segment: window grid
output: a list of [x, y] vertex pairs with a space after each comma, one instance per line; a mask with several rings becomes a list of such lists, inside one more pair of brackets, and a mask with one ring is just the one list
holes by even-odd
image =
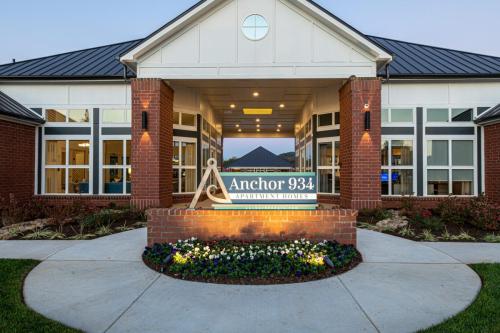
[[[100, 191], [99, 191], [101, 195], [129, 195], [132, 193], [128, 189], [127, 184], [132, 182], [128, 180], [131, 175], [131, 156], [128, 156], [127, 149], [127, 143], [131, 144], [131, 138], [116, 138], [106, 137], [101, 139], [101, 143], [100, 147], [101, 151], [101, 165], [100, 172], [101, 178]], [[122, 164], [115, 165], [111, 165], [105, 164], [105, 156], [104, 143], [107, 141], [122, 141], [123, 157]], [[122, 170], [123, 185], [122, 183], [122, 193], [106, 193], [105, 186], [104, 187], [105, 179], [105, 174], [106, 170], [116, 170]], [[128, 160], [130, 163], [127, 163]]]
[[[336, 185], [336, 175], [340, 170], [340, 162], [337, 158], [337, 156], [341, 156], [337, 152], [338, 149], [340, 154], [340, 138], [330, 138], [328, 139], [318, 139], [317, 144], [317, 182], [318, 194], [338, 194], [340, 192], [336, 190], [340, 187]], [[332, 193], [324, 192], [320, 192], [320, 183], [319, 185], [320, 179], [319, 180], [320, 170], [326, 170], [332, 172]], [[331, 144], [332, 164], [327, 166], [321, 165], [320, 161], [321, 157], [320, 152], [320, 146], [323, 144]]]
[[[174, 187], [174, 194], [190, 194], [195, 193], [196, 189], [196, 183], [197, 174], [196, 176], [197, 162], [197, 139], [186, 138], [174, 137], [173, 144], [175, 148], [176, 142], [179, 146], [179, 151], [178, 155], [179, 159], [178, 165], [173, 165], [174, 172], [176, 169], [178, 173], [178, 187], [176, 190]], [[195, 170], [194, 176], [195, 180], [195, 187], [192, 191], [182, 192], [182, 172], [186, 170]], [[182, 163], [184, 159], [182, 146], [183, 142], [185, 144], [194, 144], [194, 161], [193, 165], [183, 165]], [[214, 147], [211, 147], [210, 152], [211, 157], [214, 158], [216, 157], [216, 151]]]
[[[382, 160], [381, 171], [387, 171], [388, 175], [388, 191], [386, 194], [382, 193], [383, 196], [398, 196], [409, 195], [407, 194], [393, 194], [393, 183], [392, 176], [393, 170], [412, 170], [412, 190], [410, 194], [415, 194], [415, 152], [415, 143], [413, 137], [394, 137], [396, 136], [387, 137], [383, 136], [381, 141], [384, 145], [384, 142], [388, 142], [387, 161], [389, 162], [385, 165]], [[412, 141], [412, 165], [393, 165], [393, 154], [392, 150], [394, 141]]]

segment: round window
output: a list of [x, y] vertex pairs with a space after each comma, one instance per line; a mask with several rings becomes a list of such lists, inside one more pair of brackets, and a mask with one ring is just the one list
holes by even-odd
[[242, 29], [244, 36], [250, 40], [257, 41], [265, 38], [269, 30], [269, 26], [267, 22], [263, 16], [255, 14], [248, 16], [245, 20]]

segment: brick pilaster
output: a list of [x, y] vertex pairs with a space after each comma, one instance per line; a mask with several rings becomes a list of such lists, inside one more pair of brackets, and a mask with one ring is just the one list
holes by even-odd
[[[340, 201], [341, 207], [355, 209], [377, 207], [381, 205], [381, 184], [380, 180], [381, 164], [380, 150], [381, 144], [381, 80], [376, 78], [361, 78], [351, 77], [339, 91], [340, 105], [340, 166], [341, 170]], [[370, 131], [365, 131], [365, 104], [368, 104], [371, 115], [371, 127]]]
[[[173, 101], [174, 91], [161, 79], [133, 79], [132, 84], [132, 204], [139, 208], [164, 208], [172, 206], [173, 178], [172, 162], [173, 148]], [[142, 111], [148, 112], [148, 129], [144, 130], [142, 126]]]
[[500, 140], [500, 123], [489, 125], [484, 127], [484, 151], [485, 173], [485, 193], [488, 198], [499, 204], [500, 204], [500, 148], [499, 144]]

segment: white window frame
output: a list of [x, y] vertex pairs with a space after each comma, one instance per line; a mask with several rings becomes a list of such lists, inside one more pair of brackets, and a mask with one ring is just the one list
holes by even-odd
[[[126, 164], [127, 159], [126, 142], [128, 141], [132, 141], [131, 135], [107, 135], [102, 137], [101, 135], [99, 145], [100, 145], [99, 168], [99, 194], [106, 196], [122, 196], [124, 195], [129, 196], [132, 194], [126, 192], [126, 172], [132, 167], [131, 164]], [[104, 141], [122, 141], [124, 158], [123, 159], [123, 165], [104, 165]], [[104, 193], [104, 170], [109, 169], [122, 169], [124, 181], [123, 184], [123, 189], [122, 193]]]
[[[65, 111], [66, 121], [64, 122], [51, 122], [45, 121], [44, 127], [93, 127], [93, 107], [87, 105], [83, 106], [77, 105], [72, 105], [70, 106], [62, 106], [46, 107], [42, 109], [42, 114], [44, 119], [47, 120], [47, 110], [53, 109], [61, 111]], [[76, 122], [69, 122], [68, 115], [68, 110], [83, 110], [83, 109], [87, 110], [89, 114], [89, 122], [82, 123]]]
[[[477, 196], [478, 189], [477, 168], [477, 144], [476, 135], [456, 135], [448, 136], [430, 135], [424, 137], [423, 149], [424, 167], [423, 174], [424, 172], [424, 196], [435, 197], [447, 197], [451, 195], [459, 197], [472, 197]], [[473, 151], [473, 166], [452, 166], [452, 141], [472, 141]], [[448, 141], [448, 166], [428, 166], [427, 161], [428, 141]], [[473, 193], [470, 195], [452, 195], [453, 177], [452, 170], [473, 170]], [[444, 195], [428, 195], [428, 183], [427, 176], [429, 168], [431, 170], [448, 170], [448, 194]]]
[[[335, 115], [336, 113], [340, 113], [340, 111], [333, 111], [329, 112], [324, 112], [316, 114], [317, 116], [317, 126], [316, 128], [318, 132], [334, 130], [336, 130], [340, 129], [340, 124], [335, 124]], [[319, 121], [319, 117], [325, 114], [331, 114], [332, 116], [332, 124], [330, 125], [324, 126], [320, 126]]]
[[[477, 114], [477, 109], [476, 107], [460, 105], [433, 105], [424, 107], [423, 121], [426, 127], [462, 127], [475, 126], [474, 120]], [[428, 109], [448, 109], [448, 122], [428, 122]], [[472, 119], [471, 121], [461, 122], [452, 122], [452, 109], [473, 109]]]
[[[412, 107], [404, 106], [399, 107], [395, 106], [390, 106], [392, 107], [382, 107], [382, 109], [387, 109], [388, 111], [388, 122], [383, 122], [382, 120], [382, 126], [385, 127], [414, 127], [416, 123], [416, 107]], [[405, 109], [412, 110], [412, 122], [393, 122], [392, 119], [392, 110], [394, 110], [395, 109]]]
[[[381, 170], [388, 170], [389, 174], [388, 184], [389, 194], [382, 194], [383, 197], [401, 197], [405, 195], [392, 194], [392, 170], [413, 170], [413, 175], [412, 194], [416, 194], [417, 182], [417, 174], [416, 176], [417, 169], [416, 165], [417, 157], [417, 143], [416, 136], [400, 135], [383, 135], [381, 138], [381, 142], [387, 141], [389, 142], [388, 153], [388, 166], [381, 165]], [[392, 166], [392, 141], [412, 141], [413, 158], [412, 160], [413, 164], [410, 166]]]
[[[197, 138], [179, 137], [173, 137], [173, 142], [180, 142], [179, 149], [179, 165], [173, 165], [173, 169], [179, 170], [179, 176], [181, 173], [182, 169], [195, 170], [195, 178], [197, 178], [197, 174], [196, 172], [198, 163], [197, 148]], [[184, 166], [180, 165], [182, 158], [182, 151], [181, 147], [183, 142], [186, 143], [195, 143], [195, 157], [194, 166]], [[182, 180], [183, 179], [179, 178], [179, 186], [177, 190], [175, 188], [173, 194], [177, 195], [194, 194], [196, 190], [192, 192], [181, 192], [182, 184]], [[212, 145], [210, 149], [210, 154], [212, 154], [212, 148], [216, 149]], [[197, 184], [197, 179], [196, 182]]]
[[[93, 194], [93, 150], [94, 144], [92, 135], [68, 135], [64, 136], [54, 135], [44, 135], [42, 138], [42, 157], [41, 193], [42, 195], [57, 196], [88, 196]], [[89, 165], [69, 165], [69, 141], [88, 141], [90, 145], [89, 150]], [[69, 169], [87, 169], [89, 174], [89, 193], [68, 193], [69, 185]], [[66, 149], [66, 165], [46, 165], [46, 153], [47, 141], [65, 141]], [[65, 169], [65, 193], [46, 193], [46, 169]]]
[[[180, 124], [173, 124], [173, 128], [176, 129], [192, 131], [197, 131], [197, 116], [198, 114], [194, 112], [190, 112], [181, 110], [174, 110], [174, 112], [178, 112], [179, 114], [179, 118]], [[181, 124], [183, 123], [183, 115], [186, 114], [194, 115], [194, 120], [195, 125], [193, 126], [185, 125]], [[210, 123], [208, 124], [211, 126], [212, 126]]]
[[[316, 148], [317, 153], [316, 159], [317, 171], [316, 169], [317, 177], [317, 182], [318, 194], [325, 195], [340, 195], [335, 190], [335, 175], [337, 171], [340, 171], [340, 162], [337, 166], [335, 163], [335, 146], [336, 142], [340, 142], [340, 137], [332, 137], [330, 138], [321, 138], [317, 139], [317, 150]], [[332, 170], [332, 193], [319, 192], [319, 176], [320, 170]], [[331, 143], [332, 147], [332, 166], [320, 166], [320, 151], [319, 146], [323, 143]]]

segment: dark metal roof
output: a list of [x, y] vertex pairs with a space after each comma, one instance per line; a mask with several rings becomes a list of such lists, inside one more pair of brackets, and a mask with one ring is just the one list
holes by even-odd
[[293, 168], [293, 166], [287, 161], [262, 147], [258, 147], [258, 148], [254, 150], [240, 158], [230, 163], [226, 168]]
[[[450, 77], [500, 77], [500, 57], [496, 57], [461, 51], [407, 42], [372, 36], [367, 36], [393, 54], [394, 58], [389, 65], [389, 73], [391, 77], [417, 78]], [[379, 76], [385, 76], [385, 69], [379, 72]]]
[[[119, 57], [124, 51], [137, 44], [140, 40], [125, 42], [60, 54], [51, 56], [8, 64], [0, 65], [0, 79], [19, 79], [115, 79], [124, 77], [124, 65], [120, 62]], [[136, 75], [131, 71], [127, 69], [127, 76], [132, 77]]]
[[42, 117], [37, 115], [35, 112], [27, 108], [4, 93], [0, 91], [0, 114], [8, 117], [41, 124], [45, 122]]
[[485, 124], [493, 122], [500, 122], [500, 104], [496, 106], [491, 108], [480, 115], [475, 121], [478, 124]]

